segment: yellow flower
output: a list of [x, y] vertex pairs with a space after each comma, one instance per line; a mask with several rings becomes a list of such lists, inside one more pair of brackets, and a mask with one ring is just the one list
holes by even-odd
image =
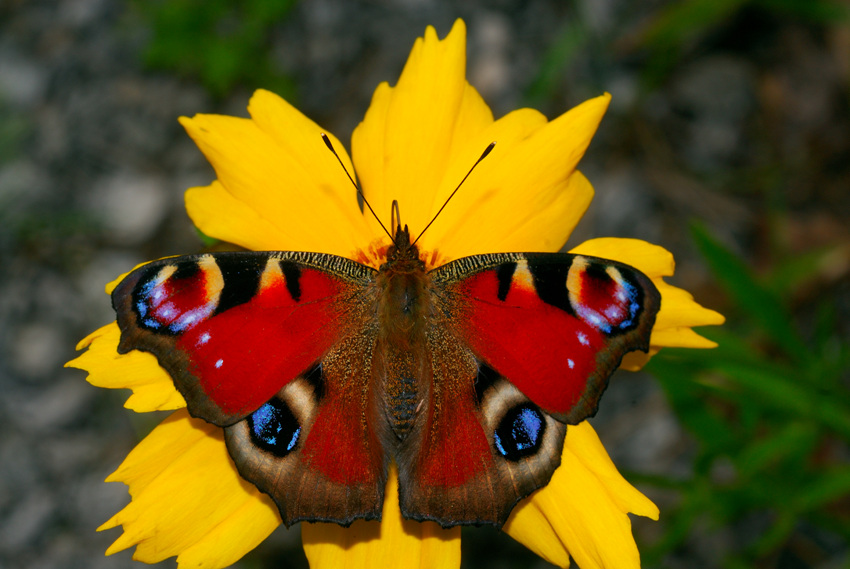
[[[348, 171], [357, 173], [365, 196], [387, 225], [392, 199], [399, 200], [404, 224], [422, 229], [491, 140], [499, 142], [418, 244], [433, 266], [470, 254], [516, 251], [559, 251], [592, 199], [593, 191], [587, 179], [575, 169], [607, 107], [609, 95], [594, 98], [550, 122], [535, 110], [520, 109], [496, 121], [476, 90], [465, 80], [465, 27], [460, 20], [442, 42], [431, 27], [416, 43], [396, 87], [381, 83], [352, 140], [353, 163], [338, 140], [330, 136]], [[272, 500], [239, 477], [226, 450], [220, 428], [189, 417], [183, 400], [153, 356], [144, 352], [117, 353], [119, 330], [114, 322], [86, 337], [77, 348], [88, 350], [67, 365], [87, 370], [90, 384], [133, 390], [125, 405], [138, 412], [180, 408], [143, 440], [108, 480], [127, 483], [133, 501], [99, 529], [123, 526], [124, 532], [108, 550], [108, 554], [136, 545], [135, 559], [151, 563], [176, 555], [180, 567], [225, 567], [259, 544], [281, 521]], [[186, 205], [194, 224], [206, 234], [254, 250], [301, 250], [333, 253], [377, 265], [388, 239], [372, 217], [361, 212], [352, 184], [318, 137], [324, 130], [272, 93], [258, 90], [249, 103], [250, 119], [204, 115], [180, 121], [215, 168], [218, 179], [208, 186], [188, 189]], [[627, 513], [657, 518], [657, 508], [619, 475], [589, 423], [568, 428], [561, 466], [547, 486], [518, 504], [503, 530], [552, 563], [567, 567], [572, 556], [582, 568], [640, 566]], [[390, 475], [381, 522], [357, 521], [348, 528], [322, 523], [302, 523], [303, 544], [312, 567], [459, 567], [460, 529], [443, 529], [434, 523], [403, 520], [399, 512], [396, 475]], [[651, 336], [651, 354], [664, 346], [709, 347], [714, 344], [693, 332], [690, 327], [722, 323], [723, 317], [696, 304], [688, 293], [662, 282], [673, 272], [673, 257], [662, 248], [632, 239], [595, 239], [572, 250], [625, 262], [648, 274], [662, 294], [662, 306]], [[630, 354], [623, 367], [637, 369], [649, 356]]]

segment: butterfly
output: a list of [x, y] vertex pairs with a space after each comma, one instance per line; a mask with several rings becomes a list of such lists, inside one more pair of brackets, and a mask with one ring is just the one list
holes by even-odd
[[400, 508], [405, 519], [436, 521], [445, 527], [463, 524], [503, 525], [517, 502], [547, 484], [559, 464], [567, 428], [595, 414], [607, 382], [627, 351], [648, 350], [650, 333], [662, 300], [650, 278], [627, 264], [583, 255], [550, 253], [505, 253], [468, 256], [429, 270], [407, 228], [395, 223], [391, 244], [379, 269], [337, 255], [294, 251], [213, 253], [164, 259], [136, 268], [111, 293], [121, 335], [118, 352], [141, 350], [153, 354], [185, 399], [190, 414], [223, 428], [227, 450], [241, 476], [272, 497], [286, 526], [301, 521], [327, 521], [347, 525], [357, 519], [379, 519], [391, 461], [397, 466]]

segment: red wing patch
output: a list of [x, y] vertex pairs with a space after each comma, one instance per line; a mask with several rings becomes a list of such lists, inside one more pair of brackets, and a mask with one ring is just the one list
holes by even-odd
[[596, 369], [596, 355], [605, 344], [602, 334], [591, 326], [560, 309], [543, 302], [534, 290], [518, 286], [511, 287], [504, 301], [490, 301], [498, 285], [495, 271], [486, 271], [469, 278], [462, 286], [469, 299], [470, 320], [465, 330], [471, 349], [512, 382], [528, 397], [543, 408], [551, 412], [564, 413], [577, 404], [583, 393], [586, 379]]
[[385, 468], [384, 450], [373, 433], [374, 425], [369, 424], [369, 399], [367, 391], [371, 377], [371, 360], [374, 347], [374, 330], [364, 329], [346, 339], [332, 350], [322, 363], [324, 379], [316, 420], [308, 434], [303, 452], [303, 462], [320, 471], [332, 482], [344, 485], [374, 485], [379, 474], [382, 481]]
[[417, 473], [421, 485], [433, 487], [450, 488], [464, 485], [474, 477], [488, 471], [492, 465], [492, 457], [487, 439], [476, 414], [474, 395], [470, 388], [468, 393], [441, 393], [436, 403], [430, 406], [430, 412], [420, 444], [419, 467]]

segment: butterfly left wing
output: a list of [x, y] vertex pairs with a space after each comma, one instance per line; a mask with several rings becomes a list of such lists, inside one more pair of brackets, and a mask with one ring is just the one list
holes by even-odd
[[603, 259], [567, 254], [492, 254], [459, 259], [431, 272], [438, 321], [432, 328], [431, 355], [435, 386], [420, 424], [414, 431], [406, 459], [400, 467], [402, 513], [415, 519], [433, 519], [446, 526], [461, 523], [504, 523], [516, 502], [547, 483], [559, 463], [567, 424], [575, 424], [595, 414], [599, 399], [625, 352], [648, 349], [650, 333], [660, 304], [660, 296], [650, 279], [632, 267]]
[[286, 525], [305, 519], [349, 523], [357, 518], [380, 517], [388, 458], [369, 421], [369, 402], [365, 395], [371, 375], [369, 358], [376, 338], [376, 325], [369, 311], [374, 302], [374, 269], [338, 256], [298, 252], [241, 252], [189, 256], [155, 261], [133, 271], [114, 289], [112, 297], [121, 334], [119, 353], [135, 349], [151, 352], [174, 381], [192, 415], [225, 428], [226, 445], [241, 475], [274, 498]]

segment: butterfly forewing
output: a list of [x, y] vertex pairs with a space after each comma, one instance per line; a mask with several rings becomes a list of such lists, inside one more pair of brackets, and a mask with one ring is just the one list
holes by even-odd
[[161, 260], [136, 269], [121, 282], [112, 295], [122, 335], [119, 352], [139, 349], [153, 353], [186, 399], [189, 413], [224, 427], [256, 410], [286, 384], [315, 363], [335, 344], [362, 325], [373, 270], [352, 261], [329, 255], [280, 252], [276, 253], [220, 253]]
[[561, 421], [575, 424], [594, 414], [608, 379], [628, 351], [648, 350], [650, 333], [660, 306], [660, 295], [650, 279], [631, 266], [608, 260], [579, 255], [535, 253], [531, 254], [490, 254], [459, 259], [432, 272], [436, 288], [441, 291], [442, 304], [456, 316], [451, 319], [455, 332], [479, 358], [505, 377], [536, 404]]

